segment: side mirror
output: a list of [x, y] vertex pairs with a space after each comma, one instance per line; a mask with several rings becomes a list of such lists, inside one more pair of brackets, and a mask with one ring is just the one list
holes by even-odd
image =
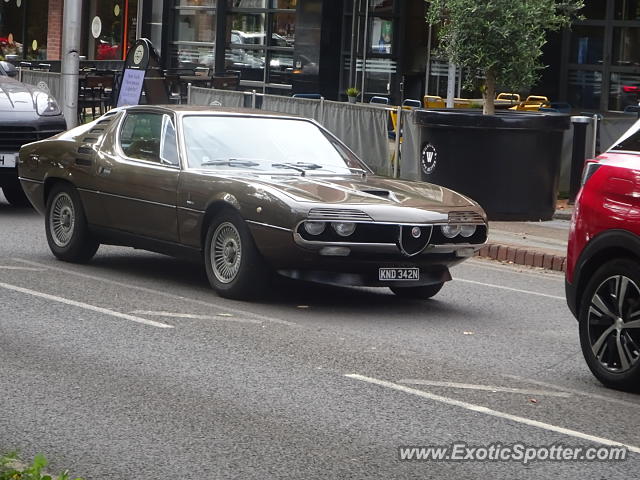
[[18, 71], [16, 67], [12, 64], [8, 62], [4, 61], [0, 61], [0, 69], [4, 71], [5, 72], [7, 76], [14, 78], [18, 76]]

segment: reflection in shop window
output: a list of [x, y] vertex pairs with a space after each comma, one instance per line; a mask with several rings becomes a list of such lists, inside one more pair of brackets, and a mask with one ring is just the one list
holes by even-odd
[[15, 2], [7, 3], [3, 1], [0, 5], [0, 55], [3, 59], [15, 59], [22, 58], [23, 54], [23, 41], [22, 37], [23, 27], [23, 6], [19, 8]]
[[231, 8], [261, 8], [263, 9], [268, 7], [268, 0], [228, 0], [228, 6]]
[[270, 44], [271, 46], [284, 47], [293, 47], [295, 42], [295, 23], [296, 15], [293, 13], [275, 13], [271, 15], [271, 20], [272, 36]]
[[640, 76], [638, 75], [623, 73], [612, 73], [610, 77], [610, 86], [608, 110], [624, 111], [627, 106], [637, 106], [640, 92]]
[[640, 0], [615, 0], [615, 10], [614, 18], [617, 20], [640, 20]]
[[373, 53], [388, 54], [392, 54], [392, 32], [393, 24], [392, 20], [383, 19], [378, 17], [372, 18], [371, 29], [371, 50]]
[[27, 36], [26, 40], [28, 48], [26, 58], [30, 60], [47, 60], [47, 38], [48, 16], [48, 0], [31, 0], [28, 2], [27, 23]]
[[386, 13], [391, 14], [393, 10], [393, 0], [369, 0], [369, 9], [370, 13], [375, 13], [379, 14], [382, 13]]
[[297, 0], [272, 0], [272, 4], [271, 6], [272, 8], [281, 9], [295, 9], [297, 5]]
[[600, 101], [602, 90], [602, 73], [598, 71], [578, 70], [569, 71], [568, 94], [568, 102], [575, 108], [583, 108], [596, 110], [600, 109]]
[[604, 41], [604, 27], [592, 26], [573, 26], [571, 36], [571, 44], [570, 63], [583, 64], [601, 64], [603, 59]]
[[624, 66], [640, 66], [640, 28], [636, 27], [623, 27], [621, 28], [614, 28], [613, 43], [613, 52], [612, 61], [613, 65]]

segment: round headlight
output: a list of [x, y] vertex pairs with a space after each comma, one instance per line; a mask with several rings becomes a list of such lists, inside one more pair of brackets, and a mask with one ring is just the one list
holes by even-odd
[[345, 223], [339, 222], [341, 223], [332, 223], [333, 228], [338, 235], [345, 237], [349, 236], [353, 234], [356, 228], [356, 223]]
[[304, 225], [304, 230], [311, 235], [319, 235], [324, 232], [325, 228], [325, 223], [321, 222], [305, 222]]
[[474, 225], [464, 225], [460, 227], [460, 235], [463, 237], [468, 238], [472, 236], [476, 231], [476, 226]]
[[444, 236], [451, 239], [455, 237], [460, 234], [462, 228], [458, 225], [443, 225], [442, 227], [441, 225], [441, 230]]

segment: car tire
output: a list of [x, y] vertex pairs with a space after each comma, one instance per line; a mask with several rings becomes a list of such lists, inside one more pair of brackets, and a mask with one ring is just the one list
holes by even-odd
[[205, 243], [204, 254], [207, 277], [212, 287], [220, 296], [235, 299], [250, 299], [258, 297], [264, 293], [269, 282], [270, 270], [257, 248], [247, 225], [238, 213], [230, 209], [226, 209], [215, 216], [208, 227]]
[[17, 207], [23, 208], [28, 207], [33, 207], [27, 197], [19, 183], [11, 184], [6, 184], [2, 186], [2, 191], [6, 199], [12, 206]]
[[[615, 259], [604, 264], [592, 276], [581, 298], [578, 317], [581, 348], [587, 364], [594, 375], [600, 382], [609, 387], [627, 391], [640, 391], [640, 263], [630, 259]], [[624, 326], [632, 322], [639, 327], [629, 328]]]
[[75, 188], [67, 184], [57, 184], [52, 189], [47, 199], [45, 222], [46, 237], [51, 251], [58, 259], [75, 263], [86, 263], [94, 256], [99, 247], [99, 243], [90, 233], [88, 227], [83, 206], [78, 193]]
[[444, 284], [443, 282], [435, 284], [430, 285], [415, 287], [389, 287], [392, 292], [397, 296], [402, 298], [413, 299], [428, 299], [434, 296], [443, 288]]

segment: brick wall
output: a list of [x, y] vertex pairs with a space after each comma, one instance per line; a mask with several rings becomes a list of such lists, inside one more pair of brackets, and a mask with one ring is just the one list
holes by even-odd
[[47, 60], [59, 60], [61, 56], [62, 28], [63, 10], [63, 0], [49, 0], [48, 22], [47, 45]]

